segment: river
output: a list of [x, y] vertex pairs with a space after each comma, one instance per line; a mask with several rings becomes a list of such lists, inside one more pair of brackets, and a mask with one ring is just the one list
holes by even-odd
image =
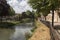
[[6, 28], [2, 29], [0, 27], [0, 40], [26, 40], [25, 35], [25, 33], [31, 33], [31, 31], [29, 31], [33, 28], [33, 24], [31, 23], [22, 23], [22, 24], [14, 26], [14, 29], [4, 29]]

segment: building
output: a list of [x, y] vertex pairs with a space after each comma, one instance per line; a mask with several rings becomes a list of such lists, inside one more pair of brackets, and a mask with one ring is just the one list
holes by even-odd
[[[58, 13], [57, 9], [55, 12], [54, 10], [54, 22], [60, 22], [60, 18], [58, 14]], [[52, 22], [52, 11], [50, 11], [50, 12], [46, 17], [46, 21]]]

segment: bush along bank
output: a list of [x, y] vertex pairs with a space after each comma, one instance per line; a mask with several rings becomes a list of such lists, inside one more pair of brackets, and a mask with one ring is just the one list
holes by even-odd
[[15, 25], [19, 24], [19, 22], [0, 22], [0, 28], [14, 28]]

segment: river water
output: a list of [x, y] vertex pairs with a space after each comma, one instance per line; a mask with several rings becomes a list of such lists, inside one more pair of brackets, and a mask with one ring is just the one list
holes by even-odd
[[18, 25], [14, 26], [14, 29], [4, 29], [6, 28], [2, 29], [0, 27], [0, 40], [26, 40], [25, 35], [25, 33], [31, 33], [31, 31], [30, 31], [33, 27], [32, 23], [25, 23]]

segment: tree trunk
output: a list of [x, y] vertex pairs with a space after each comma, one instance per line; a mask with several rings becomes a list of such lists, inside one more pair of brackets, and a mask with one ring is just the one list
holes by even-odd
[[52, 10], [52, 27], [54, 27], [54, 10]]
[[45, 17], [45, 22], [46, 20], [46, 15]]

